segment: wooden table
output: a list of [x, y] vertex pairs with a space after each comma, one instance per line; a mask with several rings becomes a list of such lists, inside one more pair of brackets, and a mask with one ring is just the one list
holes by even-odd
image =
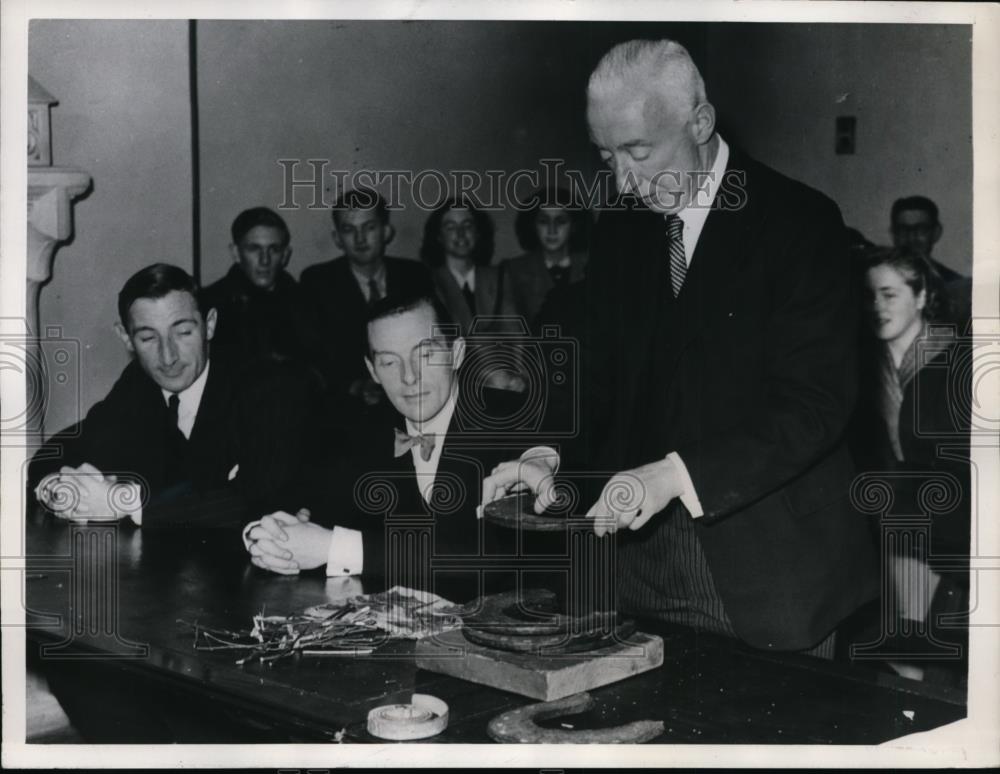
[[[178, 619], [231, 629], [248, 628], [255, 613], [288, 614], [331, 599], [339, 583], [314, 573], [290, 578], [268, 574], [251, 567], [237, 534], [219, 531], [197, 533], [145, 532], [125, 525], [73, 527], [41, 514], [28, 516], [26, 592], [29, 662], [48, 673], [54, 690], [60, 686], [75, 704], [74, 724], [92, 741], [273, 742], [329, 741], [339, 733], [345, 741], [372, 741], [363, 727], [370, 708], [408, 700], [414, 691], [436, 695], [450, 706], [450, 725], [433, 743], [487, 743], [486, 723], [500, 713], [532, 702], [528, 698], [416, 669], [410, 642], [393, 642], [366, 658], [330, 657], [284, 660], [272, 666], [236, 666], [233, 654], [194, 651], [191, 631], [177, 624]], [[589, 714], [570, 719], [576, 728], [609, 726], [642, 718], [665, 721], [661, 743], [873, 744], [965, 718], [964, 696], [864, 668], [802, 656], [760, 653], [726, 639], [680, 629], [642, 627], [664, 636], [666, 656], [663, 667], [592, 692], [598, 704]]]

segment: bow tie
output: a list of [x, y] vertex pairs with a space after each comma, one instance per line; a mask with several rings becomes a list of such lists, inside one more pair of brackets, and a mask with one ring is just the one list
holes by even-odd
[[420, 434], [410, 435], [398, 429], [395, 429], [394, 450], [394, 456], [399, 457], [406, 453], [415, 445], [419, 445], [420, 449], [420, 455], [423, 461], [428, 462], [435, 446], [435, 434]]

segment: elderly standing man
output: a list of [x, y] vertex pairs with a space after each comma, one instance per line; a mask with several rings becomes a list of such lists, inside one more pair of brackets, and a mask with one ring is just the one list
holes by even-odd
[[[588, 513], [598, 534], [617, 533], [617, 594], [621, 611], [736, 637], [757, 648], [832, 655], [837, 624], [877, 592], [875, 551], [863, 522], [850, 506], [849, 491], [853, 470], [842, 436], [855, 400], [855, 360], [846, 236], [838, 207], [825, 196], [750, 159], [719, 136], [701, 76], [686, 50], [674, 41], [624, 42], [606, 53], [590, 77], [587, 94], [590, 137], [615, 176], [623, 204], [600, 214], [591, 255], [581, 454], [561, 467], [605, 472], [598, 480], [607, 482]], [[535, 492], [537, 511], [552, 503], [556, 453], [546, 459], [502, 463], [484, 483], [484, 504], [524, 484]]]

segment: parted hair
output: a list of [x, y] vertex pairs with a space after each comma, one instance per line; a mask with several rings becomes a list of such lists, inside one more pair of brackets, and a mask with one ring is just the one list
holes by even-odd
[[126, 281], [118, 295], [117, 303], [120, 321], [127, 331], [129, 326], [129, 311], [133, 303], [139, 299], [160, 299], [174, 291], [190, 293], [195, 299], [202, 314], [205, 313], [199, 286], [189, 274], [178, 266], [164, 263], [156, 263], [139, 270]]

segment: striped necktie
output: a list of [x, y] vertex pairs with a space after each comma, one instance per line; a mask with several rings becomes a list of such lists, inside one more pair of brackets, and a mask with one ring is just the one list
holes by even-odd
[[683, 239], [683, 231], [684, 223], [677, 214], [671, 214], [666, 216], [669, 241], [669, 256], [671, 283], [674, 297], [678, 297], [683, 285], [687, 269]]

